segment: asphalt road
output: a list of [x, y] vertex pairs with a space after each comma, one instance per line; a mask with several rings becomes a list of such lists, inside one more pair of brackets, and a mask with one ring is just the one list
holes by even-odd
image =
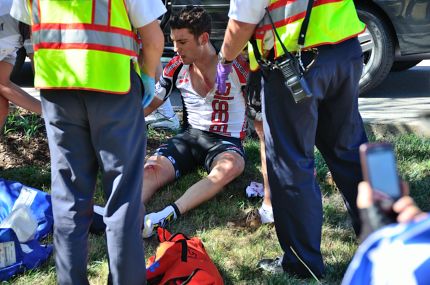
[[372, 98], [399, 98], [422, 97], [430, 97], [430, 60], [425, 60], [416, 66], [408, 70], [400, 72], [391, 72], [382, 84], [368, 93], [363, 97]]
[[382, 84], [363, 96], [359, 100], [359, 109], [365, 123], [369, 124], [378, 132], [400, 133], [409, 132], [414, 132], [420, 135], [425, 135], [430, 136], [430, 124], [429, 119], [423, 119], [423, 113], [430, 112], [430, 60], [424, 60], [417, 66], [406, 71], [398, 72], [391, 72]]

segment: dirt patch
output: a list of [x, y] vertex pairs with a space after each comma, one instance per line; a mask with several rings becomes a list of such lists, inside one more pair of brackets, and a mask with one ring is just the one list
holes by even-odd
[[[50, 164], [50, 159], [48, 143], [45, 130], [43, 126], [43, 122], [41, 120], [41, 126], [38, 131], [30, 136], [25, 134], [25, 130], [19, 129], [15, 131], [0, 135], [0, 169], [17, 168], [23, 166], [46, 166]], [[153, 153], [156, 148], [160, 145], [160, 142], [172, 136], [173, 133], [166, 131], [158, 131], [156, 132], [152, 132], [147, 141], [147, 156]]]
[[16, 167], [33, 165], [34, 166], [43, 166], [49, 163], [49, 150], [46, 135], [42, 132], [40, 132], [30, 138], [21, 133], [14, 133], [6, 135], [2, 135], [0, 138], [0, 169], [6, 169]]

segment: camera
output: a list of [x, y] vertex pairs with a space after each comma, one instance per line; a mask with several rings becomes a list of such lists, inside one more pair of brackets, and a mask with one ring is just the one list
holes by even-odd
[[301, 70], [297, 59], [293, 57], [288, 57], [284, 56], [275, 62], [275, 66], [280, 69], [282, 73], [285, 80], [285, 85], [291, 93], [296, 103], [300, 102], [304, 99], [309, 98], [313, 96], [305, 79]]

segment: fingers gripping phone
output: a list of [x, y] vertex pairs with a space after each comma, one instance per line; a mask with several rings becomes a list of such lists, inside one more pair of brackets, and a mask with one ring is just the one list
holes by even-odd
[[404, 194], [402, 190], [401, 183], [397, 171], [396, 160], [392, 144], [387, 143], [368, 143], [360, 145], [360, 158], [364, 180], [368, 181], [374, 192], [375, 203], [385, 212], [391, 217], [394, 213], [392, 209], [392, 204]]

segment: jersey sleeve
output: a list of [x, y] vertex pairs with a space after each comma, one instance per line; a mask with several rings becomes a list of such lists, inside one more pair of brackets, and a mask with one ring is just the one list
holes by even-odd
[[161, 76], [155, 87], [155, 96], [160, 99], [164, 101], [170, 96], [175, 87], [175, 83], [182, 66], [183, 66], [183, 63], [179, 56], [174, 56], [164, 68]]
[[246, 85], [248, 75], [249, 71], [249, 64], [243, 56], [239, 55], [233, 62], [233, 66], [235, 70], [239, 80], [240, 85], [243, 87]]

